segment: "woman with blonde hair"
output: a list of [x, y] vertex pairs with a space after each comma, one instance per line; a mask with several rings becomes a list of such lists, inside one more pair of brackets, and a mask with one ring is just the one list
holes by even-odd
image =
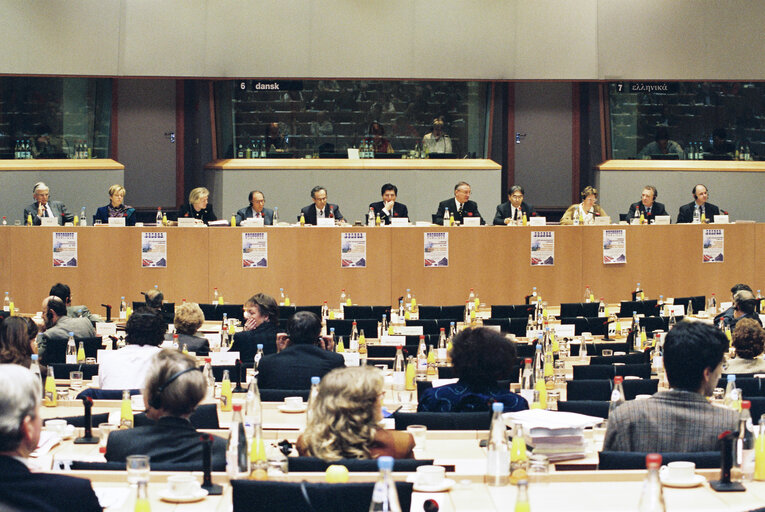
[[110, 187], [108, 191], [110, 199], [110, 204], [98, 208], [95, 215], [93, 217], [93, 221], [100, 221], [104, 224], [108, 224], [109, 217], [125, 217], [125, 224], [128, 226], [134, 226], [136, 221], [135, 218], [135, 208], [124, 205], [124, 199], [126, 191], [122, 185], [116, 184]]
[[607, 216], [606, 212], [597, 204], [598, 191], [595, 187], [587, 186], [582, 191], [580, 195], [582, 199], [581, 203], [571, 205], [566, 211], [560, 221], [560, 225], [573, 225], [575, 219], [579, 219], [579, 224], [594, 224], [596, 217]]
[[414, 439], [406, 432], [385, 430], [379, 424], [382, 418], [382, 406], [384, 377], [379, 369], [369, 366], [338, 368], [325, 375], [319, 384], [318, 393], [309, 405], [307, 425], [297, 444], [299, 455], [313, 456], [326, 460], [345, 458], [369, 459], [385, 455], [400, 458], [413, 458]]
[[210, 193], [208, 189], [204, 187], [197, 187], [190, 192], [189, 199], [189, 203], [182, 206], [178, 214], [178, 218], [191, 218], [195, 219], [200, 223], [208, 224], [209, 222], [217, 220], [211, 204], [209, 204], [209, 197]]
[[735, 350], [735, 358], [728, 360], [724, 367], [724, 373], [729, 374], [756, 373], [765, 372], [765, 361], [761, 356], [765, 347], [765, 331], [756, 320], [749, 318], [741, 318], [736, 324], [732, 334], [732, 344]]
[[[173, 320], [175, 331], [178, 336], [178, 348], [183, 349], [184, 345], [189, 352], [193, 352], [199, 356], [205, 356], [209, 354], [209, 340], [203, 336], [196, 336], [198, 330], [204, 322], [204, 315], [200, 307], [197, 303], [191, 303], [185, 302], [175, 307], [174, 316]], [[169, 333], [165, 335], [165, 340], [173, 340], [173, 334]]]

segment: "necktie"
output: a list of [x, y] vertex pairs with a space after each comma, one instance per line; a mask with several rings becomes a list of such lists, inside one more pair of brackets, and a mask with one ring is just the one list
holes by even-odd
[[651, 207], [647, 207], [646, 210], [646, 215], [650, 215], [651, 211]]
[[458, 214], [461, 215], [462, 215], [463, 209], [463, 205], [461, 202], [458, 208]]
[[319, 210], [319, 217], [324, 217], [324, 212], [323, 210]]
[[514, 208], [514, 220], [516, 220], [517, 221], [519, 216], [519, 212], [517, 208]]

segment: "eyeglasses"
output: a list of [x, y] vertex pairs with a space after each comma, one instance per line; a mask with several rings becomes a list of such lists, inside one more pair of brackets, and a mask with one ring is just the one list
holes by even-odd
[[512, 198], [517, 199], [521, 199], [525, 196], [521, 195], [515, 194], [510, 197]]

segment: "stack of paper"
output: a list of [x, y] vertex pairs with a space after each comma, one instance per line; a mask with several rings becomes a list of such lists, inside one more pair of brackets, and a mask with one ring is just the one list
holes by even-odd
[[533, 452], [547, 455], [552, 462], [574, 459], [584, 458], [587, 447], [583, 431], [585, 427], [594, 426], [602, 422], [602, 418], [574, 413], [534, 409], [516, 412], [507, 413], [503, 415], [506, 425], [519, 424], [523, 426], [527, 443], [533, 446]]

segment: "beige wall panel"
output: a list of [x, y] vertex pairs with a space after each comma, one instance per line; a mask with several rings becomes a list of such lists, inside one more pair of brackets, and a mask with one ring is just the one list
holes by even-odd
[[532, 2], [519, 2], [517, 9], [517, 36], [515, 44], [516, 64], [515, 77], [519, 79], [587, 79], [597, 76], [598, 66], [598, 33], [597, 0], [580, 0], [573, 2], [562, 0], [545, 0]]
[[122, 5], [120, 40], [120, 59], [119, 74], [123, 76], [195, 76], [204, 75], [204, 51], [207, 33], [205, 0], [164, 0], [159, 2], [152, 0], [123, 0]]
[[25, 74], [114, 75], [118, 73], [117, 61], [119, 40], [119, 26], [120, 2], [116, 0], [82, 0], [65, 2], [53, 0], [0, 0], [0, 45], [4, 49], [0, 55], [0, 73]]

